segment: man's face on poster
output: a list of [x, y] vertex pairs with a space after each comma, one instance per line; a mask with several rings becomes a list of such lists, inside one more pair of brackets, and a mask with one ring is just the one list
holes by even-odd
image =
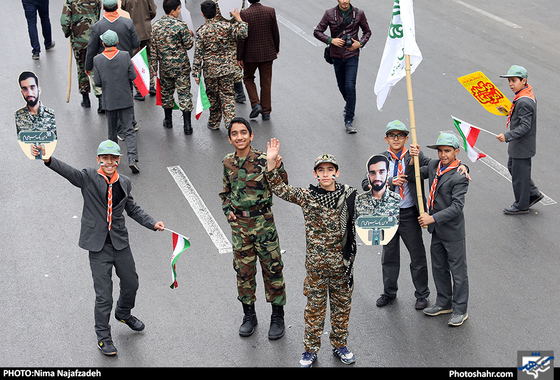
[[34, 78], [30, 77], [20, 82], [20, 86], [22, 95], [24, 99], [29, 107], [34, 107], [38, 103], [40, 90]]

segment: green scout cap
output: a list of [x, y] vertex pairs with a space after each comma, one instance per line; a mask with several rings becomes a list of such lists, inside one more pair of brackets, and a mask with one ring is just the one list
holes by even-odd
[[117, 156], [121, 156], [121, 151], [119, 145], [111, 140], [106, 140], [102, 142], [101, 142], [98, 148], [97, 155], [108, 155], [106, 154]]
[[119, 40], [117, 33], [112, 30], [109, 29], [100, 36], [100, 38], [105, 45], [108, 46], [116, 46]]
[[440, 146], [450, 146], [454, 148], [455, 149], [459, 149], [460, 145], [458, 138], [453, 134], [449, 133], [441, 133], [439, 136], [435, 145], [431, 145], [427, 146], [429, 148], [436, 149]]
[[103, 0], [103, 5], [110, 8], [114, 7], [118, 5], [118, 0]]
[[335, 157], [332, 155], [328, 154], [324, 154], [316, 158], [314, 166], [314, 170], [321, 164], [326, 163], [330, 163], [334, 165], [337, 170], [338, 170], [338, 164]]
[[509, 72], [505, 75], [500, 75], [501, 78], [517, 77], [522, 78], [527, 78], [528, 76], [527, 70], [523, 67], [518, 65], [512, 65], [508, 71]]
[[387, 124], [385, 134], [386, 134], [392, 131], [397, 131], [405, 133], [405, 135], [408, 135], [409, 133], [408, 129], [406, 127], [402, 122], [398, 120], [393, 120], [395, 121], [392, 121]]

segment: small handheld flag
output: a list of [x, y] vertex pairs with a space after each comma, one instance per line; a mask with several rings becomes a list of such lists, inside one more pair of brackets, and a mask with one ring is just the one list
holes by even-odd
[[176, 278], [177, 278], [176, 271], [176, 264], [178, 259], [182, 252], [189, 248], [190, 244], [189, 239], [169, 229], [165, 228], [165, 230], [172, 232], [173, 249], [173, 253], [171, 259], [172, 281], [170, 288], [173, 289], [178, 286]]
[[464, 142], [464, 147], [467, 154], [470, 160], [474, 162], [481, 158], [486, 157], [485, 153], [479, 153], [474, 150], [474, 146], [477, 140], [479, 134], [481, 130], [489, 133], [495, 135], [495, 134], [474, 126], [452, 116], [454, 124], [462, 138]]
[[204, 86], [202, 77], [199, 74], [199, 88], [196, 105], [196, 119], [198, 120], [204, 110], [208, 109], [211, 105], [208, 99]]
[[134, 78], [134, 82], [141, 96], [145, 96], [149, 93], [150, 81], [150, 72], [148, 63], [148, 59], [146, 47], [145, 47], [136, 54], [131, 59], [137, 75], [135, 80]]

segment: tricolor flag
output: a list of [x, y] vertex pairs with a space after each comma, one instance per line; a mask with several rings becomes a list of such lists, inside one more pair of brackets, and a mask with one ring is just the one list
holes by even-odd
[[[161, 106], [162, 106], [161, 87], [159, 75], [159, 71], [156, 78], [156, 105]], [[178, 104], [174, 101], [174, 105], [173, 109], [175, 110], [179, 109], [179, 108]]]
[[173, 238], [173, 253], [171, 258], [172, 280], [171, 289], [175, 289], [178, 285], [176, 279], [176, 263], [181, 253], [190, 247], [190, 243], [187, 238], [179, 234], [172, 232]]
[[132, 62], [137, 74], [136, 78], [134, 82], [138, 90], [142, 96], [146, 96], [149, 92], [150, 82], [150, 74], [147, 53], [146, 47], [145, 47], [132, 57]]
[[196, 119], [198, 120], [204, 110], [208, 109], [211, 106], [209, 101], [204, 87], [203, 80], [202, 76], [199, 75], [199, 89], [196, 104]]
[[474, 150], [474, 147], [481, 129], [463, 121], [452, 116], [453, 121], [455, 126], [459, 132], [463, 139], [464, 143], [464, 148], [470, 160], [473, 162], [477, 161], [480, 158], [487, 156], [483, 153], [479, 153]]
[[377, 96], [377, 106], [380, 111], [390, 91], [390, 89], [406, 75], [405, 55], [410, 56], [410, 70], [412, 74], [422, 60], [422, 56], [415, 39], [415, 27], [412, 0], [395, 0], [392, 13], [392, 17], [381, 62], [375, 82], [374, 91]]

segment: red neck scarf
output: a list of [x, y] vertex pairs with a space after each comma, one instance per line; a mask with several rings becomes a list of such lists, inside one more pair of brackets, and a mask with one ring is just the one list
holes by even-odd
[[[404, 148], [401, 150], [400, 159], [390, 148], [388, 151], [394, 160], [395, 160], [394, 165], [397, 165], [398, 169], [398, 175], [404, 175], [404, 168], [403, 162], [405, 155], [408, 151], [406, 147], [402, 147]], [[405, 193], [404, 184], [400, 186], [399, 187], [399, 193], [402, 200], [406, 199], [405, 198]]]
[[119, 179], [119, 175], [115, 169], [115, 171], [112, 176], [109, 180], [100, 167], [97, 172], [100, 174], [103, 179], [107, 182], [108, 186], [107, 212], [107, 217], [108, 229], [111, 230], [112, 222], [112, 210], [113, 202], [112, 185]]
[[431, 187], [429, 197], [427, 201], [427, 207], [428, 211], [432, 210], [435, 197], [435, 193], [438, 181], [441, 176], [446, 173], [453, 169], [457, 169], [460, 164], [460, 160], [456, 159], [449, 165], [448, 165], [446, 169], [442, 171], [442, 166], [441, 162], [439, 163], [437, 172]]
[[109, 59], [111, 59], [120, 51], [115, 47], [108, 47], [110, 48], [105, 48], [105, 50], [101, 53]]
[[113, 22], [118, 18], [120, 17], [118, 11], [114, 11], [112, 12], [105, 12], [104, 15], [105, 18], [112, 23]]
[[532, 86], [531, 86], [527, 84], [526, 87], [519, 91], [515, 96], [512, 103], [512, 106], [509, 112], [506, 124], [506, 128], [509, 129], [511, 115], [512, 115], [514, 107], [515, 107], [515, 103], [519, 98], [524, 97], [528, 97], [532, 99], [534, 101], [536, 101], [533, 93]]

